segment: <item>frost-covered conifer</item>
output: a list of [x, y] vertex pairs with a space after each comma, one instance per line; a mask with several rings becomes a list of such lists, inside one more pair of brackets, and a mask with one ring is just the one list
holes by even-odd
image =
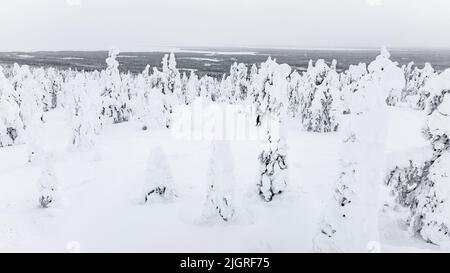
[[224, 141], [213, 141], [212, 147], [212, 151], [209, 169], [207, 181], [208, 185], [207, 193], [204, 212], [204, 216], [207, 218], [218, 217], [224, 221], [228, 221], [232, 219], [235, 213], [235, 210], [233, 202], [235, 178], [234, 175], [234, 164], [231, 151], [228, 142]]
[[33, 76], [37, 82], [40, 86], [40, 88], [42, 91], [42, 101], [43, 109], [45, 112], [50, 110], [51, 109], [52, 109], [53, 98], [52, 91], [52, 83], [47, 75], [46, 70], [42, 67], [32, 70], [32, 72]]
[[167, 117], [164, 116], [165, 112], [163, 95], [161, 91], [157, 86], [153, 87], [149, 81], [152, 78], [146, 78], [148, 74], [143, 73], [143, 74], [137, 76], [135, 88], [137, 89], [136, 104], [136, 114], [143, 124], [143, 128], [146, 129], [154, 130], [154, 129], [166, 127], [167, 123]]
[[288, 102], [289, 102], [287, 107], [288, 115], [293, 118], [297, 116], [299, 112], [300, 102], [300, 89], [303, 83], [302, 82], [302, 78], [300, 74], [296, 71], [295, 71], [290, 75], [289, 79], [288, 90]]
[[70, 97], [67, 102], [67, 108], [70, 122], [72, 126], [72, 132], [71, 145], [79, 149], [87, 149], [92, 148], [95, 144], [95, 140], [94, 142], [96, 131], [99, 126], [99, 114], [100, 98], [99, 96], [101, 88], [97, 81], [87, 79], [83, 73], [79, 73], [72, 82]]
[[300, 88], [301, 122], [304, 129], [308, 131], [319, 132], [329, 132], [337, 130], [339, 123], [339, 117], [341, 114], [341, 108], [340, 104], [341, 98], [339, 87], [339, 76], [336, 71], [329, 67], [324, 60], [318, 60], [314, 67], [311, 61], [308, 68], [303, 77], [303, 87]]
[[380, 85], [382, 92], [386, 93], [386, 101], [387, 105], [391, 106], [395, 106], [399, 101], [401, 97], [401, 93], [405, 86], [406, 82], [403, 70], [399, 67], [397, 62], [390, 61], [390, 54], [386, 48], [382, 47], [380, 54], [376, 58], [368, 67], [369, 74], [371, 74], [373, 81]]
[[[385, 99], [388, 92], [398, 86], [398, 82], [389, 78], [383, 78], [385, 69], [386, 59], [379, 57], [369, 65], [369, 73], [361, 78], [360, 88], [352, 94], [349, 106], [349, 114], [345, 115], [340, 132], [342, 136], [342, 146], [340, 156], [340, 171], [332, 200], [326, 209], [325, 215], [318, 234], [314, 240], [315, 250], [321, 252], [363, 252], [368, 251], [368, 244], [373, 241], [378, 241], [378, 214], [380, 207], [379, 197], [382, 180], [382, 170], [384, 159], [384, 144], [387, 131], [387, 112]], [[353, 228], [358, 225], [357, 231]]]
[[350, 114], [350, 108], [349, 104], [352, 96], [355, 92], [361, 88], [361, 84], [363, 84], [362, 78], [368, 73], [366, 63], [361, 63], [357, 65], [350, 65], [348, 70], [347, 70], [341, 74], [341, 80], [340, 78], [341, 86], [341, 90], [342, 112], [344, 114]]
[[427, 120], [425, 133], [431, 143], [433, 151], [433, 156], [430, 160], [429, 168], [424, 168], [426, 173], [414, 193], [414, 198], [410, 205], [411, 212], [408, 222], [410, 227], [410, 231], [414, 234], [418, 234], [427, 241], [439, 245], [448, 245], [450, 241], [450, 133], [450, 69], [448, 69], [430, 82], [430, 91], [434, 98], [433, 103], [434, 110], [428, 115]]
[[404, 69], [406, 83], [405, 87], [402, 92], [401, 97], [401, 102], [414, 109], [423, 110], [425, 109], [427, 100], [430, 95], [430, 93], [427, 87], [427, 82], [436, 76], [435, 72], [430, 63], [425, 63], [424, 67], [420, 70], [417, 66], [413, 68], [414, 63], [410, 62]]
[[43, 91], [41, 86], [33, 77], [28, 66], [24, 65], [19, 68], [18, 74], [21, 81], [18, 86], [19, 86], [17, 91], [20, 97], [20, 114], [24, 126], [24, 130], [26, 138], [26, 142], [28, 147], [28, 161], [31, 162], [41, 158], [43, 152], [42, 141], [43, 110], [44, 109], [42, 101]]
[[239, 101], [244, 101], [248, 94], [247, 72], [247, 68], [245, 64], [236, 62], [231, 65], [230, 71], [230, 87], [231, 87], [229, 95], [229, 103], [233, 104]]
[[[267, 136], [267, 139], [264, 144], [263, 150], [259, 156], [260, 170], [260, 176], [258, 179], [258, 193], [266, 202], [270, 202], [275, 196], [283, 193], [286, 189], [288, 182], [288, 168], [287, 155], [286, 142], [283, 130], [281, 127], [279, 133], [269, 129]], [[279, 122], [276, 118], [273, 122]]]
[[39, 194], [38, 200], [39, 204], [42, 208], [47, 208], [55, 203], [58, 197], [58, 180], [55, 172], [53, 163], [51, 159], [47, 158], [42, 166], [42, 170], [40, 176], [38, 180]]
[[102, 115], [103, 123], [118, 123], [126, 121], [129, 119], [129, 113], [128, 108], [129, 98], [127, 93], [123, 91], [121, 75], [118, 68], [119, 64], [116, 59], [119, 53], [119, 51], [113, 49], [110, 50], [108, 58], [106, 60], [107, 66], [106, 70], [102, 71], [101, 77], [103, 85], [102, 98]]
[[253, 96], [254, 95], [253, 101], [256, 108], [257, 119], [256, 122], [257, 126], [261, 125], [265, 119], [271, 119], [271, 115], [275, 113], [285, 115], [280, 110], [282, 107], [285, 112], [288, 105], [288, 95], [287, 78], [291, 72], [291, 68], [286, 64], [279, 64], [274, 60], [269, 57], [267, 61], [261, 64], [261, 67], [258, 73], [258, 77], [255, 83]]
[[259, 155], [260, 171], [257, 184], [259, 195], [267, 202], [271, 201], [275, 195], [281, 194], [285, 191], [287, 184], [287, 162], [284, 123], [285, 122], [288, 104], [288, 83], [287, 79], [292, 69], [288, 65], [284, 64], [280, 65], [270, 58], [264, 63], [262, 63], [254, 87], [254, 101], [257, 116], [256, 125], [262, 127], [267, 132], [264, 145], [261, 154]]
[[0, 147], [12, 145], [20, 143], [23, 141], [23, 125], [22, 120], [20, 116], [20, 111], [19, 106], [15, 98], [15, 91], [12, 85], [7, 78], [3, 75], [3, 69], [0, 65]]
[[62, 94], [62, 87], [63, 79], [59, 71], [54, 68], [51, 67], [46, 70], [46, 74], [48, 79], [50, 83], [49, 91], [50, 97], [50, 109], [53, 109], [61, 105], [61, 103], [58, 98], [60, 98]]
[[[224, 90], [222, 90], [216, 80], [212, 77], [205, 75], [199, 81], [200, 97], [206, 100], [215, 101], [223, 101], [225, 96], [227, 96], [228, 92], [224, 94]], [[222, 81], [224, 78], [226, 83], [227, 81], [227, 89], [230, 88], [229, 82], [229, 78], [222, 77]]]
[[151, 202], [155, 200], [163, 200], [168, 201], [172, 200], [176, 197], [173, 178], [164, 151], [159, 147], [154, 147], [151, 151], [148, 159], [146, 173], [146, 177], [144, 189], [145, 199], [144, 197], [145, 202]]
[[197, 75], [192, 71], [191, 71], [187, 84], [186, 88], [185, 103], [186, 105], [190, 105], [199, 95], [200, 90], [199, 87], [199, 81]]

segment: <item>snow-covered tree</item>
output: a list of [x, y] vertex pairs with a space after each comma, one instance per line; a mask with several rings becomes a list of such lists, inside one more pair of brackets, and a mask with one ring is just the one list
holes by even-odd
[[192, 71], [191, 72], [187, 83], [186, 90], [185, 99], [185, 103], [186, 105], [190, 105], [199, 95], [200, 91], [199, 86], [199, 80], [197, 75]]
[[[399, 85], [397, 78], [384, 77], [386, 71], [390, 70], [390, 63], [386, 61], [386, 51], [382, 49], [381, 54], [369, 66], [369, 73], [360, 79], [360, 88], [352, 94], [349, 106], [349, 114], [344, 116], [341, 129], [342, 145], [340, 155], [340, 164], [341, 170], [338, 176], [333, 197], [326, 210], [319, 234], [314, 239], [315, 250], [321, 252], [366, 252], [370, 242], [379, 240], [377, 219], [380, 208], [380, 189], [383, 179], [384, 145], [387, 132], [387, 106], [385, 100], [388, 93]], [[357, 226], [357, 231], [353, 228]]]
[[450, 152], [447, 151], [434, 161], [429, 170], [429, 174], [416, 189], [417, 192], [411, 206], [411, 214], [408, 220], [411, 234], [419, 234], [426, 241], [439, 245], [449, 245], [450, 241], [450, 166]]
[[120, 73], [118, 67], [119, 67], [119, 63], [116, 59], [120, 51], [113, 49], [109, 51], [109, 56], [106, 60], [107, 66], [106, 70], [102, 71], [101, 77], [103, 86], [102, 97], [102, 115], [103, 123], [118, 123], [126, 121], [129, 119], [129, 114], [128, 107], [129, 99], [128, 94], [124, 92], [122, 85], [122, 81]]
[[49, 109], [53, 109], [61, 105], [61, 103], [59, 99], [61, 96], [63, 79], [59, 71], [54, 68], [51, 67], [46, 70], [46, 74], [48, 79], [50, 83], [49, 91], [50, 97], [50, 104]]
[[20, 111], [19, 106], [16, 100], [16, 95], [12, 85], [7, 78], [3, 75], [3, 69], [0, 65], [0, 147], [12, 145], [20, 143], [23, 141], [23, 125], [22, 120], [20, 116]]
[[171, 101], [166, 99], [169, 97], [162, 93], [164, 82], [163, 84], [164, 79], [162, 74], [155, 66], [153, 69], [153, 73], [150, 74], [150, 66], [147, 66], [145, 70], [134, 78], [132, 88], [134, 89], [131, 103], [134, 115], [142, 124], [142, 129], [145, 130], [149, 129], [152, 130], [159, 128], [167, 128], [171, 121], [171, 115], [169, 111], [166, 111], [171, 107], [167, 103]]
[[394, 201], [400, 205], [405, 207], [409, 207], [413, 204], [416, 194], [416, 190], [429, 173], [430, 167], [435, 161], [432, 150], [427, 147], [423, 149], [414, 149], [407, 152], [403, 152], [391, 159], [391, 163], [388, 167], [388, 172], [385, 181], [386, 186], [388, 186], [389, 191]]
[[23, 123], [27, 146], [28, 146], [28, 161], [32, 162], [41, 157], [43, 152], [42, 141], [43, 111], [44, 107], [42, 102], [43, 92], [42, 87], [33, 77], [28, 66], [24, 65], [19, 68], [18, 74], [20, 79], [17, 91], [20, 97], [20, 114]]
[[300, 87], [300, 97], [299, 101], [301, 109], [301, 122], [304, 129], [308, 131], [319, 132], [327, 132], [336, 131], [339, 125], [339, 118], [341, 114], [341, 97], [339, 87], [340, 83], [338, 73], [326, 64], [324, 60], [318, 60], [314, 67], [311, 61], [307, 70], [303, 76], [303, 87]]
[[267, 202], [271, 201], [275, 195], [281, 194], [286, 189], [287, 183], [287, 164], [285, 135], [284, 124], [286, 117], [288, 102], [288, 83], [287, 79], [291, 72], [291, 68], [285, 64], [278, 64], [269, 57], [265, 63], [262, 63], [253, 87], [254, 102], [257, 116], [256, 125], [261, 126], [266, 133], [265, 140], [262, 151], [259, 156], [260, 170], [257, 185], [259, 195]]
[[[264, 145], [263, 150], [259, 156], [260, 170], [260, 175], [258, 179], [258, 193], [266, 202], [270, 202], [275, 196], [283, 193], [286, 189], [288, 182], [288, 167], [286, 142], [284, 133], [281, 133], [282, 129], [280, 127], [280, 132], [278, 133], [268, 130], [267, 139]], [[278, 122], [276, 119], [272, 122]]]
[[386, 48], [382, 47], [380, 55], [377, 56], [375, 61], [369, 64], [368, 68], [369, 74], [371, 74], [374, 81], [378, 82], [384, 93], [387, 93], [386, 97], [386, 101], [387, 105], [391, 106], [395, 106], [399, 101], [401, 97], [401, 93], [405, 86], [406, 82], [402, 68], [398, 66], [398, 63], [390, 60], [390, 54]]
[[297, 116], [300, 110], [299, 108], [300, 106], [300, 89], [303, 83], [302, 82], [302, 78], [300, 74], [296, 71], [295, 71], [290, 75], [289, 79], [288, 90], [288, 101], [289, 103], [287, 107], [288, 115], [293, 118]]
[[415, 190], [412, 201], [410, 203], [411, 214], [408, 220], [410, 231], [414, 234], [419, 234], [427, 241], [439, 245], [448, 245], [450, 241], [450, 200], [450, 91], [450, 69], [448, 69], [430, 82], [430, 89], [433, 96], [443, 96], [432, 101], [439, 102], [439, 104], [433, 104], [434, 110], [428, 115], [427, 120], [425, 133], [431, 143], [433, 156], [424, 170], [425, 174]]
[[66, 106], [69, 116], [69, 120], [72, 126], [72, 132], [71, 145], [79, 149], [87, 149], [92, 148], [95, 144], [95, 140], [94, 142], [96, 132], [99, 128], [100, 104], [100, 95], [101, 87], [97, 81], [91, 79], [87, 79], [83, 73], [79, 73], [71, 83], [72, 88], [70, 91], [70, 99], [67, 100], [67, 106]]
[[212, 145], [212, 150], [208, 175], [207, 181], [208, 185], [205, 206], [203, 215], [207, 218], [218, 217], [224, 221], [228, 221], [232, 219], [235, 213], [234, 203], [233, 205], [235, 179], [234, 172], [234, 163], [228, 141], [219, 141], [215, 140]]
[[406, 83], [405, 87], [402, 92], [401, 97], [401, 102], [406, 104], [413, 109], [424, 110], [426, 106], [426, 102], [430, 94], [427, 88], [427, 82], [431, 79], [436, 75], [434, 70], [430, 63], [425, 63], [424, 67], [420, 70], [417, 66], [413, 68], [414, 63], [410, 62], [404, 69]]
[[[215, 101], [223, 101], [225, 95], [226, 94], [222, 92], [226, 89], [222, 89], [222, 86], [218, 87], [218, 84], [216, 80], [212, 77], [206, 75], [199, 79], [199, 81], [200, 97], [206, 100]], [[229, 82], [229, 78], [223, 78], [221, 80], [227, 82], [227, 89], [230, 88]]]
[[247, 79], [247, 68], [245, 64], [236, 62], [231, 65], [230, 71], [230, 92], [228, 95], [229, 99], [229, 103], [233, 104], [239, 101], [244, 101], [248, 95], [248, 91], [247, 86], [248, 86]]
[[157, 79], [158, 85], [161, 89], [163, 95], [164, 105], [164, 114], [166, 121], [166, 127], [170, 129], [172, 121], [171, 116], [173, 111], [173, 107], [177, 104], [180, 98], [181, 94], [181, 81], [180, 74], [176, 66], [175, 54], [171, 53], [170, 55], [164, 55], [162, 62], [162, 72], [158, 72], [155, 68], [154, 73]]
[[361, 88], [361, 84], [363, 84], [362, 78], [368, 73], [366, 63], [360, 63], [357, 65], [350, 65], [348, 70], [344, 71], [341, 75], [340, 79], [341, 85], [341, 91], [342, 113], [345, 114], [349, 114], [350, 112], [349, 104], [351, 100], [352, 95]]
[[144, 197], [145, 202], [151, 202], [155, 200], [163, 200], [168, 201], [173, 200], [176, 196], [173, 178], [167, 161], [166, 155], [160, 147], [156, 147], [151, 150], [147, 163], [146, 176], [144, 189], [145, 199]]
[[54, 204], [58, 197], [58, 180], [55, 172], [53, 163], [51, 158], [47, 158], [43, 164], [41, 174], [38, 180], [39, 193], [39, 197], [38, 199], [39, 203], [42, 208], [47, 208], [53, 204]]
[[396, 200], [399, 204], [409, 209], [410, 213], [406, 221], [413, 236], [417, 234], [427, 241], [439, 245], [448, 245], [450, 241], [450, 198], [450, 118], [450, 68], [437, 76], [429, 79], [423, 89], [430, 93], [427, 108], [428, 115], [424, 132], [431, 145], [427, 148], [415, 151], [411, 154], [403, 154], [403, 159], [398, 160], [395, 167], [390, 170], [385, 180]]
[[286, 64], [279, 64], [274, 60], [269, 57], [267, 61], [261, 64], [261, 67], [258, 72], [258, 76], [254, 86], [254, 97], [253, 99], [256, 110], [257, 118], [256, 123], [258, 126], [262, 124], [266, 118], [272, 119], [269, 116], [275, 113], [285, 115], [280, 110], [282, 107], [285, 112], [288, 105], [288, 89], [287, 85], [288, 83], [287, 78], [291, 72], [291, 68]]

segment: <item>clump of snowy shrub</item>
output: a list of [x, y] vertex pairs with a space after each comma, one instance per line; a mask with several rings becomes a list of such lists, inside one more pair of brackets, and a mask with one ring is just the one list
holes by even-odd
[[145, 183], [144, 192], [145, 196], [144, 201], [147, 202], [151, 202], [157, 200], [171, 201], [176, 197], [173, 178], [167, 160], [166, 156], [163, 150], [159, 147], [156, 147], [151, 150], [147, 163]]
[[208, 219], [214, 217], [218, 217], [224, 221], [230, 221], [233, 217], [235, 213], [235, 210], [233, 202], [235, 178], [234, 175], [234, 163], [229, 145], [229, 143], [225, 141], [216, 141], [218, 140], [214, 141], [213, 140], [211, 157], [207, 181], [208, 184], [205, 206], [203, 215]]

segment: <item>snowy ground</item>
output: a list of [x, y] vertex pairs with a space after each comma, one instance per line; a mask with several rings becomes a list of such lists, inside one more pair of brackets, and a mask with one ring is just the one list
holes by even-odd
[[[211, 144], [206, 141], [172, 141], [170, 132], [166, 130], [152, 133], [140, 130], [139, 125], [132, 122], [108, 126], [98, 140], [96, 152], [72, 152], [67, 150], [68, 133], [63, 112], [54, 111], [47, 114], [46, 133], [46, 142], [57, 158], [56, 168], [62, 200], [55, 208], [43, 209], [38, 207], [36, 182], [41, 167], [26, 164], [26, 147], [22, 145], [0, 149], [0, 252], [18, 251], [49, 252], [81, 251], [86, 252], [237, 252], [312, 252], [312, 238], [316, 235], [324, 207], [330, 198], [337, 174], [337, 158], [340, 141], [336, 134], [313, 134], [290, 129], [288, 139], [290, 187], [287, 194], [269, 204], [261, 201], [254, 192], [258, 168], [257, 157], [260, 145], [259, 141], [236, 141], [231, 143], [234, 160], [237, 185], [235, 198], [238, 205], [238, 216], [233, 223], [205, 222], [201, 217], [206, 190], [206, 178]], [[167, 155], [177, 186], [179, 197], [175, 202], [147, 205], [142, 204], [146, 161], [153, 145], [161, 145]], [[423, 119], [420, 113], [402, 109], [391, 109], [387, 153], [396, 152], [426, 144], [419, 133]], [[380, 213], [382, 241], [373, 248], [377, 250], [409, 252], [435, 251], [439, 249], [418, 239], [409, 237], [404, 226], [398, 220], [398, 212], [388, 211]]]

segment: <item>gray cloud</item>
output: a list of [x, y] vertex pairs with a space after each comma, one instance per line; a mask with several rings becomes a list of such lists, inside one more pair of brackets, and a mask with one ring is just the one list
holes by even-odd
[[32, 0], [2, 0], [0, 7], [0, 50], [63, 50], [68, 49], [81, 50], [104, 49], [114, 46], [126, 49], [160, 46], [278, 46], [301, 47], [376, 47], [383, 45], [390, 47], [443, 47], [450, 48], [450, 20], [448, 16], [450, 1], [445, 0], [285, 0]]

